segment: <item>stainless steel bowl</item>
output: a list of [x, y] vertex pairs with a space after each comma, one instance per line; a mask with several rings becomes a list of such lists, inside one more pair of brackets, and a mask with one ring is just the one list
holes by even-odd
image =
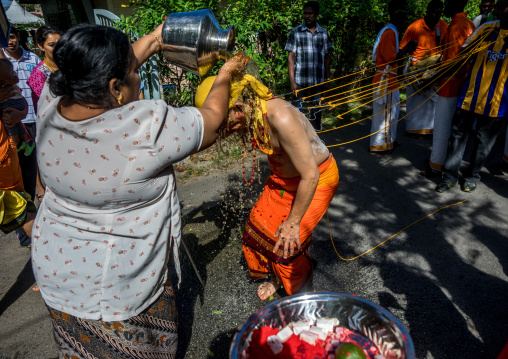
[[229, 54], [234, 53], [235, 37], [235, 31], [233, 26], [223, 31], [209, 8], [195, 11], [170, 14], [164, 22], [162, 32], [162, 40], [164, 44], [164, 56], [171, 63], [193, 73], [204, 77], [219, 60], [226, 61]]
[[282, 328], [292, 322], [303, 320], [313, 323], [317, 318], [324, 317], [336, 318], [340, 320], [340, 325], [355, 331], [373, 342], [386, 359], [415, 359], [414, 347], [408, 331], [389, 311], [376, 304], [359, 297], [347, 294], [330, 292], [318, 292], [316, 293], [302, 294], [290, 296], [271, 303], [253, 314], [236, 334], [231, 345], [230, 354], [231, 359], [243, 358], [242, 353], [248, 348], [251, 334], [254, 329], [269, 325]]

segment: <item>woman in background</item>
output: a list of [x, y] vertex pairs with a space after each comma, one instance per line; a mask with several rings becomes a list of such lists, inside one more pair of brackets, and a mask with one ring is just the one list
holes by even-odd
[[[35, 37], [37, 45], [44, 54], [44, 59], [32, 71], [27, 81], [28, 84], [32, 91], [32, 97], [35, 113], [37, 114], [38, 101], [40, 97], [43, 87], [50, 75], [58, 69], [53, 58], [53, 50], [57, 42], [61, 38], [62, 31], [52, 26], [42, 26], [37, 29]], [[39, 170], [37, 173], [36, 185], [37, 193], [37, 197], [40, 203], [43, 199], [45, 190], [40, 178]], [[37, 291], [39, 287], [32, 288]]]
[[38, 47], [44, 54], [44, 59], [32, 71], [27, 81], [27, 83], [32, 90], [32, 97], [35, 110], [37, 114], [37, 103], [45, 83], [51, 73], [55, 72], [58, 68], [54, 61], [53, 54], [54, 47], [61, 36], [62, 31], [52, 26], [42, 26], [36, 30], [36, 42]]

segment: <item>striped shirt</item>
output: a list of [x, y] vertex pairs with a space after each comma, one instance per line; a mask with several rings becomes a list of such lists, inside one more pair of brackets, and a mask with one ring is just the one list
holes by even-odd
[[486, 47], [476, 54], [460, 93], [457, 106], [465, 110], [491, 117], [504, 117], [508, 115], [508, 88], [507, 84], [508, 68], [508, 47], [503, 38], [508, 35], [508, 30], [499, 29], [499, 20], [482, 25], [466, 42], [464, 47], [466, 47], [477, 39], [491, 32], [493, 36], [487, 40], [482, 40], [478, 47]]
[[327, 30], [320, 26], [316, 22], [316, 28], [313, 34], [304, 23], [291, 30], [285, 48], [286, 51], [295, 53], [295, 64], [294, 68], [296, 84], [305, 87], [310, 86], [324, 82], [325, 70], [324, 61], [325, 55], [331, 51], [331, 42], [328, 35]]
[[32, 97], [32, 91], [27, 83], [27, 79], [28, 79], [33, 69], [38, 65], [41, 60], [34, 54], [20, 47], [23, 51], [23, 53], [19, 60], [17, 60], [10, 56], [8, 52], [4, 50], [4, 53], [7, 59], [11, 61], [14, 70], [18, 76], [19, 80], [18, 85], [20, 87], [23, 96], [26, 100], [28, 104], [28, 112], [26, 116], [22, 121], [23, 123], [27, 124], [36, 122], [36, 117], [33, 104]]

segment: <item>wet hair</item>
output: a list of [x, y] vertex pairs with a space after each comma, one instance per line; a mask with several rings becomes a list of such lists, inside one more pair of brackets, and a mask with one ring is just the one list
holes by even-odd
[[109, 81], [115, 78], [122, 84], [128, 84], [129, 78], [129, 71], [131, 64], [131, 46], [127, 36], [122, 32], [110, 27], [95, 25], [78, 25], [65, 32], [55, 46], [53, 54], [55, 63], [59, 69], [49, 77], [50, 91], [57, 96], [65, 95], [81, 104], [91, 104], [106, 108], [111, 105], [111, 96], [109, 96]]
[[307, 8], [308, 7], [312, 8], [313, 12], [317, 15], [319, 14], [319, 10], [320, 6], [318, 2], [316, 1], [308, 1], [303, 5], [303, 9]]
[[36, 43], [42, 47], [46, 41], [48, 36], [52, 34], [56, 34], [61, 35], [63, 34], [63, 31], [55, 27], [47, 25], [38, 28], [36, 32], [35, 37]]

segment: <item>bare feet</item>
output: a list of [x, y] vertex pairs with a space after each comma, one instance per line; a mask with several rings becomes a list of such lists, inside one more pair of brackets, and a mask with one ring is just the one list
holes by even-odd
[[37, 284], [31, 289], [35, 292], [39, 292], [40, 290], [39, 286]]
[[259, 298], [262, 300], [266, 300], [267, 299], [275, 293], [281, 286], [282, 285], [275, 280], [272, 280], [268, 282], [265, 282], [259, 285], [257, 293]]

